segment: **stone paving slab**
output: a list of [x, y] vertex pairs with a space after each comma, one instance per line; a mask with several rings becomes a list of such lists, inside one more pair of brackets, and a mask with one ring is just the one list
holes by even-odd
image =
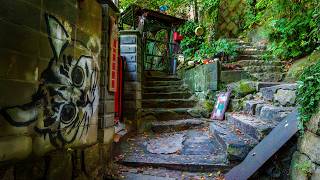
[[[210, 135], [208, 127], [201, 129], [195, 129], [183, 131], [176, 133], [169, 133], [157, 134], [151, 137], [145, 136], [139, 136], [127, 142], [126, 146], [123, 146], [122, 150], [123, 158], [119, 161], [125, 164], [136, 166], [142, 166], [165, 167], [174, 169], [195, 171], [198, 170], [213, 170], [217, 168], [223, 169], [228, 167], [228, 161], [225, 154], [222, 150], [221, 145]], [[184, 139], [181, 150], [172, 151], [168, 153], [172, 148], [167, 141], [176, 141], [175, 143], [179, 144], [183, 136]], [[151, 141], [154, 145], [158, 145], [160, 150], [150, 152], [147, 147]]]
[[226, 118], [228, 122], [229, 123], [233, 125], [237, 128], [243, 133], [247, 134], [253, 138], [260, 140], [264, 137], [275, 127], [277, 123], [273, 121], [266, 122], [260, 119], [249, 115], [238, 113], [226, 113]]

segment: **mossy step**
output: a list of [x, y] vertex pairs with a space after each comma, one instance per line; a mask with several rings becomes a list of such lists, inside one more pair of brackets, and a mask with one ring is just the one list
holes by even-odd
[[142, 100], [142, 108], [191, 108], [195, 106], [197, 101], [192, 99], [148, 99], [146, 100]]
[[159, 92], [164, 93], [171, 92], [182, 91], [186, 91], [189, 89], [186, 86], [182, 85], [183, 86], [176, 85], [174, 86], [158, 86], [148, 87], [144, 87], [144, 92], [146, 93]]
[[243, 69], [251, 73], [256, 73], [271, 72], [282, 72], [283, 68], [282, 66], [265, 65], [255, 66], [255, 65], [253, 66], [254, 65], [250, 66], [243, 67]]
[[149, 93], [143, 93], [142, 98], [145, 99], [187, 99], [191, 97], [193, 95], [189, 92], [182, 91], [180, 92], [169, 92], [165, 93], [161, 92]]
[[236, 130], [232, 125], [225, 122], [217, 121], [210, 123], [210, 130], [223, 147], [224, 148], [226, 153], [227, 153], [228, 160], [233, 161], [241, 161], [246, 157], [249, 152], [258, 142], [257, 140], [240, 132], [236, 132]]
[[185, 130], [192, 128], [198, 127], [204, 124], [206, 122], [200, 119], [184, 119], [182, 120], [177, 120], [163, 121], [159, 122], [159, 121], [151, 123], [151, 128], [153, 132], [158, 133], [169, 132], [173, 132]]
[[194, 117], [189, 113], [189, 112], [193, 110], [193, 108], [143, 108], [142, 111], [142, 117], [150, 115], [154, 116], [158, 121], [178, 120], [181, 119], [189, 119]]
[[244, 67], [246, 66], [250, 66], [254, 65], [252, 66], [268, 65], [281, 66], [283, 65], [281, 61], [273, 61], [257, 60], [239, 60], [241, 61], [237, 61], [236, 64], [237, 64]]
[[181, 81], [147, 81], [144, 83], [145, 87], [161, 86], [175, 86], [182, 85], [183, 82]]
[[255, 139], [260, 140], [266, 136], [275, 126], [278, 122], [272, 121], [266, 122], [256, 117], [249, 115], [238, 113], [226, 113], [226, 117], [227, 121], [240, 131], [240, 132], [248, 135]]
[[245, 49], [240, 49], [240, 54], [243, 55], [261, 55], [266, 52], [264, 50], [260, 50], [252, 48], [243, 48]]
[[284, 75], [284, 73], [278, 72], [273, 73], [267, 72], [264, 72], [260, 73], [250, 73], [250, 76], [254, 79], [258, 81], [266, 81], [275, 82], [279, 82], [283, 79]]

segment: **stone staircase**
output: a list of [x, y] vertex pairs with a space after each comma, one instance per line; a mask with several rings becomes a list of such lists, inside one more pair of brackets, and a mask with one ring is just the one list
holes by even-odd
[[121, 167], [120, 174], [126, 179], [202, 179], [200, 178], [213, 179], [221, 174], [219, 172], [225, 172], [243, 160], [251, 149], [256, 145], [284, 118], [294, 109], [295, 97], [288, 97], [287, 94], [294, 96], [294, 92], [296, 88], [296, 84], [262, 83], [257, 85], [258, 93], [252, 95], [242, 103], [241, 111], [226, 113], [225, 121], [216, 121], [207, 119], [197, 118], [191, 113], [196, 102], [186, 87], [182, 85], [181, 80], [173, 76], [153, 76], [146, 79], [143, 96], [143, 100], [142, 104], [143, 108], [142, 123], [148, 123], [146, 131], [120, 143], [120, 154], [118, 162]]
[[263, 55], [265, 52], [265, 46], [257, 46], [252, 43], [242, 41], [238, 39], [233, 41], [239, 46], [238, 51], [239, 49], [239, 54], [235, 62], [231, 64], [236, 66], [241, 67], [242, 70], [246, 71], [250, 78], [254, 80], [261, 81], [266, 81], [277, 82], [282, 80], [284, 75], [283, 72], [283, 65], [281, 61], [269, 59], [270, 60], [263, 60]]

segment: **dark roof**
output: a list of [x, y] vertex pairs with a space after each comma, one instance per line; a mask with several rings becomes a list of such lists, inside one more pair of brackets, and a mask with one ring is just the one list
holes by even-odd
[[157, 11], [152, 10], [143, 8], [137, 5], [131, 5], [121, 14], [122, 18], [122, 23], [127, 24], [132, 26], [133, 24], [133, 17], [135, 20], [135, 25], [137, 25], [139, 21], [138, 17], [144, 14], [146, 15], [147, 19], [151, 20], [155, 20], [159, 22], [168, 26], [175, 25], [179, 25], [185, 22], [187, 20], [183, 19], [162, 13]]

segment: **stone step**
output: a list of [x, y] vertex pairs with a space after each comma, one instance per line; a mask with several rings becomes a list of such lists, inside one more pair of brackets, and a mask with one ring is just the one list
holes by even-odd
[[241, 55], [261, 55], [265, 52], [264, 50], [260, 50], [253, 48], [247, 47], [240, 50], [240, 52]]
[[182, 81], [146, 81], [144, 85], [145, 85], [145, 87], [161, 86], [177, 86], [182, 85]]
[[259, 73], [268, 72], [266, 73], [273, 72], [277, 72], [281, 73], [282, 72], [282, 68], [284, 67], [280, 66], [266, 65], [255, 66], [257, 65], [249, 65], [251, 66], [247, 66], [241, 67], [245, 70], [251, 73]]
[[243, 102], [244, 105], [243, 110], [244, 112], [250, 115], [255, 115], [260, 114], [261, 108], [266, 102], [262, 100], [248, 100]]
[[281, 82], [265, 82], [259, 81], [261, 82], [257, 82], [257, 91], [260, 91], [261, 88], [269, 87], [284, 84]]
[[278, 66], [282, 66], [282, 62], [280, 61], [273, 61], [257, 60], [239, 60], [241, 61], [237, 61], [236, 63], [241, 66], [243, 67], [248, 66], [253, 66], [251, 65], [255, 66], [268, 65]]
[[164, 93], [171, 92], [175, 92], [179, 91], [183, 92], [187, 90], [188, 88], [186, 86], [182, 85], [183, 86], [160, 86], [148, 87], [144, 87], [144, 89], [143, 89], [145, 93], [159, 92]]
[[237, 59], [240, 60], [262, 60], [262, 56], [260, 55], [239, 55]]
[[204, 124], [206, 122], [200, 119], [185, 119], [183, 120], [178, 120], [162, 121], [158, 122], [160, 121], [153, 122], [151, 123], [151, 127], [152, 131], [157, 133], [170, 132], [181, 131], [200, 126]]
[[293, 84], [283, 84], [275, 86], [268, 87], [262, 88], [260, 90], [261, 94], [262, 92], [262, 96], [265, 100], [269, 101], [273, 101], [274, 100], [274, 96], [277, 92], [277, 91], [281, 89], [282, 90], [289, 91], [287, 92], [292, 91], [296, 91], [297, 87], [297, 84], [295, 83], [291, 83]]
[[227, 153], [228, 160], [233, 161], [241, 161], [246, 157], [249, 152], [258, 142], [257, 140], [240, 132], [236, 132], [236, 130], [232, 125], [225, 122], [220, 121], [210, 122], [210, 130], [223, 147], [224, 148], [226, 153]]
[[170, 92], [164, 93], [160, 92], [154, 93], [143, 93], [142, 97], [144, 98], [142, 99], [187, 99], [191, 97], [193, 95], [189, 92], [181, 91], [183, 92]]
[[182, 79], [180, 79], [176, 76], [148, 76], [150, 77], [146, 77], [146, 81], [179, 81]]
[[194, 117], [189, 113], [189, 112], [193, 110], [192, 108], [145, 108], [143, 109], [142, 110], [142, 117], [149, 115], [155, 116], [154, 117], [159, 121], [177, 120], [182, 119], [189, 119]]
[[284, 73], [279, 72], [273, 73], [267, 72], [263, 72], [261, 73], [250, 73], [251, 77], [256, 80], [259, 81], [264, 81], [279, 82], [283, 79], [284, 75]]
[[259, 117], [261, 119], [267, 122], [271, 121], [272, 122], [276, 121], [279, 122], [283, 120], [286, 117], [297, 108], [293, 107], [281, 107], [270, 105], [264, 105], [257, 108], [257, 114]]
[[145, 135], [137, 136], [121, 144], [121, 154], [123, 154], [123, 158], [118, 162], [132, 166], [140, 166], [164, 167], [170, 169], [190, 171], [213, 171], [218, 169], [223, 171], [225, 169], [229, 168], [229, 163], [225, 154], [221, 146], [210, 134], [208, 130], [195, 129], [193, 130], [181, 131], [174, 133], [165, 133], [153, 135]]
[[193, 99], [148, 99], [146, 100], [142, 100], [142, 108], [191, 108], [195, 106], [197, 101]]
[[259, 141], [263, 138], [276, 126], [276, 122], [272, 121], [266, 122], [253, 116], [239, 113], [226, 113], [226, 118], [228, 122], [229, 123], [233, 125], [243, 133], [248, 135], [255, 139], [259, 140]]

